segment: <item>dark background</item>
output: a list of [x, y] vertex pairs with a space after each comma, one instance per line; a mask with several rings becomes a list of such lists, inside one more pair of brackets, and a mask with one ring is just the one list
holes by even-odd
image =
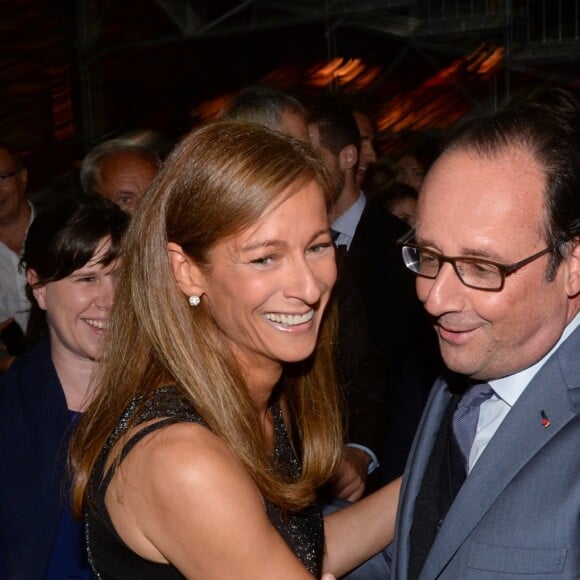
[[381, 153], [394, 154], [419, 138], [442, 135], [463, 114], [494, 108], [506, 100], [555, 84], [577, 90], [580, 28], [577, 0], [245, 0], [0, 0], [0, 135], [23, 151], [30, 176], [30, 189], [66, 189], [85, 151], [102, 139], [126, 135], [152, 142], [162, 151], [199, 122], [216, 117], [238, 89], [262, 81], [292, 93], [306, 101], [319, 91], [339, 90], [362, 101], [379, 125], [378, 144]]

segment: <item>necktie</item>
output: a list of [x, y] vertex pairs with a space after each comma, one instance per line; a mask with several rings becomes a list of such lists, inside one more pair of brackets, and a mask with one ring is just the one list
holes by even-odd
[[336, 241], [340, 234], [340, 232], [336, 230], [332, 229], [331, 230], [331, 235], [333, 242], [337, 242]]
[[480, 383], [472, 386], [462, 397], [453, 415], [452, 424], [452, 432], [465, 469], [465, 473], [468, 473], [469, 456], [473, 443], [475, 437], [481, 404], [492, 396], [494, 392], [490, 385], [486, 383]]

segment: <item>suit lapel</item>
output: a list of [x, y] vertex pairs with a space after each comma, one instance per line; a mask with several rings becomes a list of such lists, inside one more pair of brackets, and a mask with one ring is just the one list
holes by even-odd
[[[577, 401], [580, 382], [580, 329], [577, 329], [552, 357], [546, 363], [527, 387], [498, 429], [462, 487], [450, 509], [427, 558], [421, 577], [436, 578], [505, 488], [523, 467], [578, 413], [578, 406], [573, 405], [574, 395]], [[548, 427], [542, 424], [542, 410], [550, 423]]]

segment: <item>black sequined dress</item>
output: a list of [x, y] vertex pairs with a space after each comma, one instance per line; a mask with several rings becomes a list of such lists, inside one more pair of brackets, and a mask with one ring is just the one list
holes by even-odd
[[[181, 422], [204, 423], [191, 406], [180, 394], [177, 388], [169, 387], [160, 390], [142, 406], [140, 399], [134, 400], [127, 410], [104, 448], [92, 474], [89, 489], [91, 507], [85, 515], [85, 527], [89, 560], [97, 579], [108, 580], [126, 580], [133, 577], [142, 580], [182, 579], [183, 575], [174, 566], [152, 562], [142, 558], [126, 546], [115, 530], [105, 505], [105, 494], [114, 473], [114, 467], [105, 472], [105, 466], [109, 452], [126, 430], [127, 425], [139, 413], [136, 424], [155, 421], [129, 439], [122, 449], [120, 459], [121, 463], [133, 447], [146, 435], [165, 426]], [[320, 509], [314, 505], [297, 512], [285, 515], [273, 504], [266, 502], [266, 510], [269, 519], [296, 555], [313, 575], [320, 577], [323, 551], [323, 521]], [[276, 466], [295, 477], [299, 476], [300, 466], [291, 447], [279, 404], [273, 403], [272, 408], [275, 434], [273, 461]], [[283, 577], [282, 569], [279, 577]]]

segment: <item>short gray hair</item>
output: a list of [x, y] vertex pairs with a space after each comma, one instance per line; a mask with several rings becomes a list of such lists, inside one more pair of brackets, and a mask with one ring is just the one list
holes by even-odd
[[98, 193], [97, 189], [101, 179], [101, 164], [104, 159], [115, 154], [123, 152], [128, 152], [136, 154], [154, 165], [159, 169], [162, 163], [160, 157], [155, 151], [148, 147], [125, 139], [112, 139], [103, 142], [92, 148], [83, 159], [80, 170], [80, 180], [82, 188], [85, 193]]

